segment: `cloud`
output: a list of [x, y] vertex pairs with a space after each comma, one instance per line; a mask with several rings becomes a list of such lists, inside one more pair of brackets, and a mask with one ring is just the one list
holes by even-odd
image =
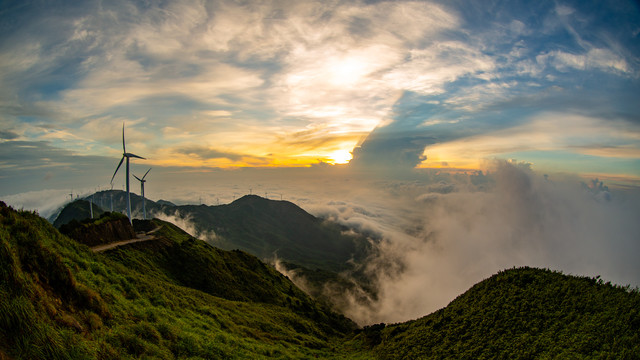
[[[607, 103], [626, 104], [623, 113], [637, 114], [633, 102], [609, 95], [611, 88], [587, 94], [576, 89], [584, 75], [596, 69], [609, 85], [638, 72], [627, 20], [617, 30], [583, 14], [591, 13], [591, 3], [571, 7], [544, 3], [536, 10], [542, 22], [521, 14], [520, 3], [493, 13], [488, 7], [408, 1], [386, 2], [242, 2], [222, 1], [176, 1], [147, 5], [126, 1], [61, 5], [65, 11], [51, 12], [47, 4], [11, 9], [13, 19], [0, 52], [0, 102], [5, 120], [24, 141], [52, 140], [52, 145], [99, 155], [119, 149], [116, 125], [126, 121], [131, 130], [131, 143], [159, 165], [176, 165], [185, 160], [179, 151], [193, 144], [233, 154], [247, 154], [253, 161], [240, 159], [220, 161], [187, 161], [187, 166], [241, 166], [306, 165], [330, 160], [330, 154], [357, 151], [354, 162], [374, 164], [377, 157], [386, 165], [399, 164], [409, 169], [422, 160], [422, 147], [460, 135], [426, 132], [420, 127], [436, 116], [455, 133], [463, 125], [473, 130], [522, 121], [514, 108], [560, 107], [551, 95], [536, 96], [555, 89], [565, 89], [564, 102], [585, 106], [584, 98], [603, 100], [586, 104], [591, 113], [621, 107]], [[602, 10], [611, 18], [631, 12], [613, 7]], [[55, 132], [36, 129], [37, 125], [55, 125]], [[510, 120], [496, 116], [510, 109]]]
[[[530, 164], [497, 161], [482, 172], [471, 174], [455, 174], [429, 170], [416, 171], [409, 180], [382, 180], [346, 167], [321, 167], [298, 169], [240, 169], [233, 171], [198, 169], [188, 173], [182, 168], [154, 168], [154, 176], [147, 184], [148, 199], [168, 199], [178, 204], [203, 202], [210, 205], [230, 202], [250, 192], [272, 198], [292, 201], [314, 215], [340, 223], [371, 238], [377, 246], [375, 253], [363, 267], [377, 289], [377, 297], [363, 302], [363, 293], [345, 294], [337, 301], [351, 318], [362, 324], [403, 321], [420, 317], [444, 306], [475, 283], [502, 269], [525, 265], [550, 268], [573, 274], [591, 276], [601, 275], [604, 279], [623, 285], [640, 286], [640, 269], [634, 255], [640, 251], [637, 235], [640, 231], [637, 216], [640, 212], [640, 189], [628, 186], [621, 188], [598, 182], [594, 187], [582, 186], [580, 178], [553, 174], [545, 176], [533, 171]], [[50, 213], [67, 200], [69, 189], [7, 196], [3, 200], [19, 207], [40, 209], [40, 213]], [[216, 235], [198, 233], [188, 219], [178, 213], [163, 217], [199, 238], [210, 239]]]
[[[173, 214], [160, 212], [156, 212], [150, 215], [153, 218], [157, 218], [161, 220], [169, 222], [175, 225], [186, 232], [190, 235], [196, 238], [213, 244], [218, 238], [213, 230], [207, 231], [201, 231], [197, 230], [191, 216], [186, 216], [180, 213], [177, 209]], [[139, 217], [142, 214], [138, 214]]]
[[[367, 272], [378, 288], [377, 301], [359, 302], [347, 294], [341, 301], [351, 302], [345, 313], [360, 324], [404, 321], [425, 315], [444, 306], [475, 283], [502, 269], [517, 266], [547, 267], [572, 274], [591, 276], [599, 275], [618, 284], [638, 286], [640, 270], [633, 257], [640, 249], [635, 235], [640, 229], [632, 214], [638, 214], [638, 191], [616, 194], [609, 198], [583, 189], [577, 181], [554, 181], [554, 175], [546, 178], [533, 172], [527, 165], [498, 161], [488, 177], [492, 180], [481, 187], [473, 184], [468, 176], [451, 178], [434, 183], [389, 183], [375, 191], [370, 187], [371, 198], [379, 198], [368, 205], [354, 206], [353, 202], [326, 204], [334, 210], [314, 211], [381, 240], [376, 253], [367, 264]], [[388, 199], [384, 207], [374, 205]]]
[[[425, 161], [420, 165], [425, 167], [436, 166], [440, 162], [472, 164], [471, 168], [478, 168], [481, 162], [496, 157], [502, 157], [519, 152], [534, 151], [540, 152], [547, 151], [575, 153], [610, 158], [630, 158], [637, 159], [640, 149], [637, 145], [640, 134], [640, 129], [636, 125], [623, 120], [607, 119], [602, 119], [567, 113], [545, 113], [535, 115], [522, 125], [507, 128], [427, 146], [424, 151]], [[558, 127], [557, 123], [562, 123], [563, 127]]]
[[178, 149], [177, 151], [183, 154], [196, 157], [200, 159], [216, 159], [223, 158], [235, 161], [242, 159], [242, 155], [224, 152], [213, 149], [207, 147], [197, 146], [185, 147], [187, 148]]
[[13, 140], [18, 138], [20, 136], [14, 132], [10, 130], [0, 130], [0, 139], [5, 140]]
[[597, 69], [602, 71], [633, 75], [630, 66], [621, 56], [617, 55], [608, 49], [591, 48], [588, 52], [581, 54], [574, 54], [561, 51], [554, 51], [539, 55], [536, 58], [537, 62], [543, 64], [549, 64], [559, 71], [565, 72], [569, 69], [588, 70]]
[[402, 65], [385, 75], [384, 79], [401, 90], [408, 90], [423, 94], [438, 94], [444, 92], [444, 86], [464, 75], [476, 75], [491, 71], [495, 68], [494, 61], [490, 56], [484, 54], [478, 49], [461, 42], [447, 41], [445, 42], [438, 42], [424, 49], [411, 51], [409, 60]]

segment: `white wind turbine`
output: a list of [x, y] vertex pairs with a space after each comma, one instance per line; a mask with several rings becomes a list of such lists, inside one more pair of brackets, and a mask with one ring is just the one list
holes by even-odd
[[141, 192], [143, 200], [143, 219], [146, 220], [146, 203], [144, 191], [144, 185], [146, 181], [145, 178], [151, 169], [151, 167], [144, 175], [141, 179], [134, 175], [136, 174], [133, 175], [136, 179], [140, 181], [141, 185]]
[[125, 140], [124, 129], [124, 122], [123, 124], [123, 130], [122, 134], [123, 142], [123, 156], [118, 165], [113, 175], [111, 181], [111, 185], [113, 182], [113, 180], [123, 162], [126, 157], [126, 189], [127, 211], [127, 215], [131, 223], [131, 208], [130, 199], [129, 166], [130, 158], [135, 158], [146, 159], [142, 157], [131, 153], [126, 152]]

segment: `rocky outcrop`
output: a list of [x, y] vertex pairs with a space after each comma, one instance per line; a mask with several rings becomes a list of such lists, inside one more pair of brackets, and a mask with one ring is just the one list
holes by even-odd
[[81, 243], [91, 246], [101, 245], [119, 241], [132, 239], [136, 238], [136, 234], [127, 217], [123, 216], [108, 216], [102, 218], [95, 222], [91, 223], [79, 223], [73, 224], [73, 222], [61, 228], [61, 232]]

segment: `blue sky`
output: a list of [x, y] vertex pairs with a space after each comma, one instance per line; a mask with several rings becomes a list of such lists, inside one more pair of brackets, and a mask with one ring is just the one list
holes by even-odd
[[148, 158], [140, 167], [209, 169], [247, 167], [306, 167], [321, 163], [339, 164], [351, 161], [349, 168], [374, 170], [383, 175], [411, 173], [423, 167], [454, 171], [482, 169], [490, 159], [515, 159], [529, 163], [539, 172], [567, 172], [629, 183], [640, 181], [640, 8], [635, 1], [338, 1], [327, 2], [297, 1], [3, 1], [0, 10], [0, 195], [49, 188], [61, 188], [99, 176], [108, 180], [121, 155], [121, 124], [126, 123], [127, 149]]

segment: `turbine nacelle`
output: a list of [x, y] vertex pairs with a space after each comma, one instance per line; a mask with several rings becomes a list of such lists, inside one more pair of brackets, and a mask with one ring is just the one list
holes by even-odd
[[146, 159], [142, 157], [126, 151], [125, 137], [124, 128], [124, 122], [123, 125], [122, 136], [123, 144], [123, 154], [121, 159], [112, 177], [111, 182], [112, 187], [113, 185], [113, 181], [118, 171], [122, 165], [126, 157], [127, 160], [126, 163], [126, 176], [125, 181], [126, 179], [127, 207], [127, 216], [131, 222], [131, 209], [130, 200], [129, 177], [129, 162], [130, 158]]
[[133, 175], [136, 179], [142, 183], [146, 182], [145, 178], [147, 174], [148, 174], [151, 169], [152, 168], [148, 169], [146, 173], [144, 174], [142, 178], [138, 178], [134, 173]]

